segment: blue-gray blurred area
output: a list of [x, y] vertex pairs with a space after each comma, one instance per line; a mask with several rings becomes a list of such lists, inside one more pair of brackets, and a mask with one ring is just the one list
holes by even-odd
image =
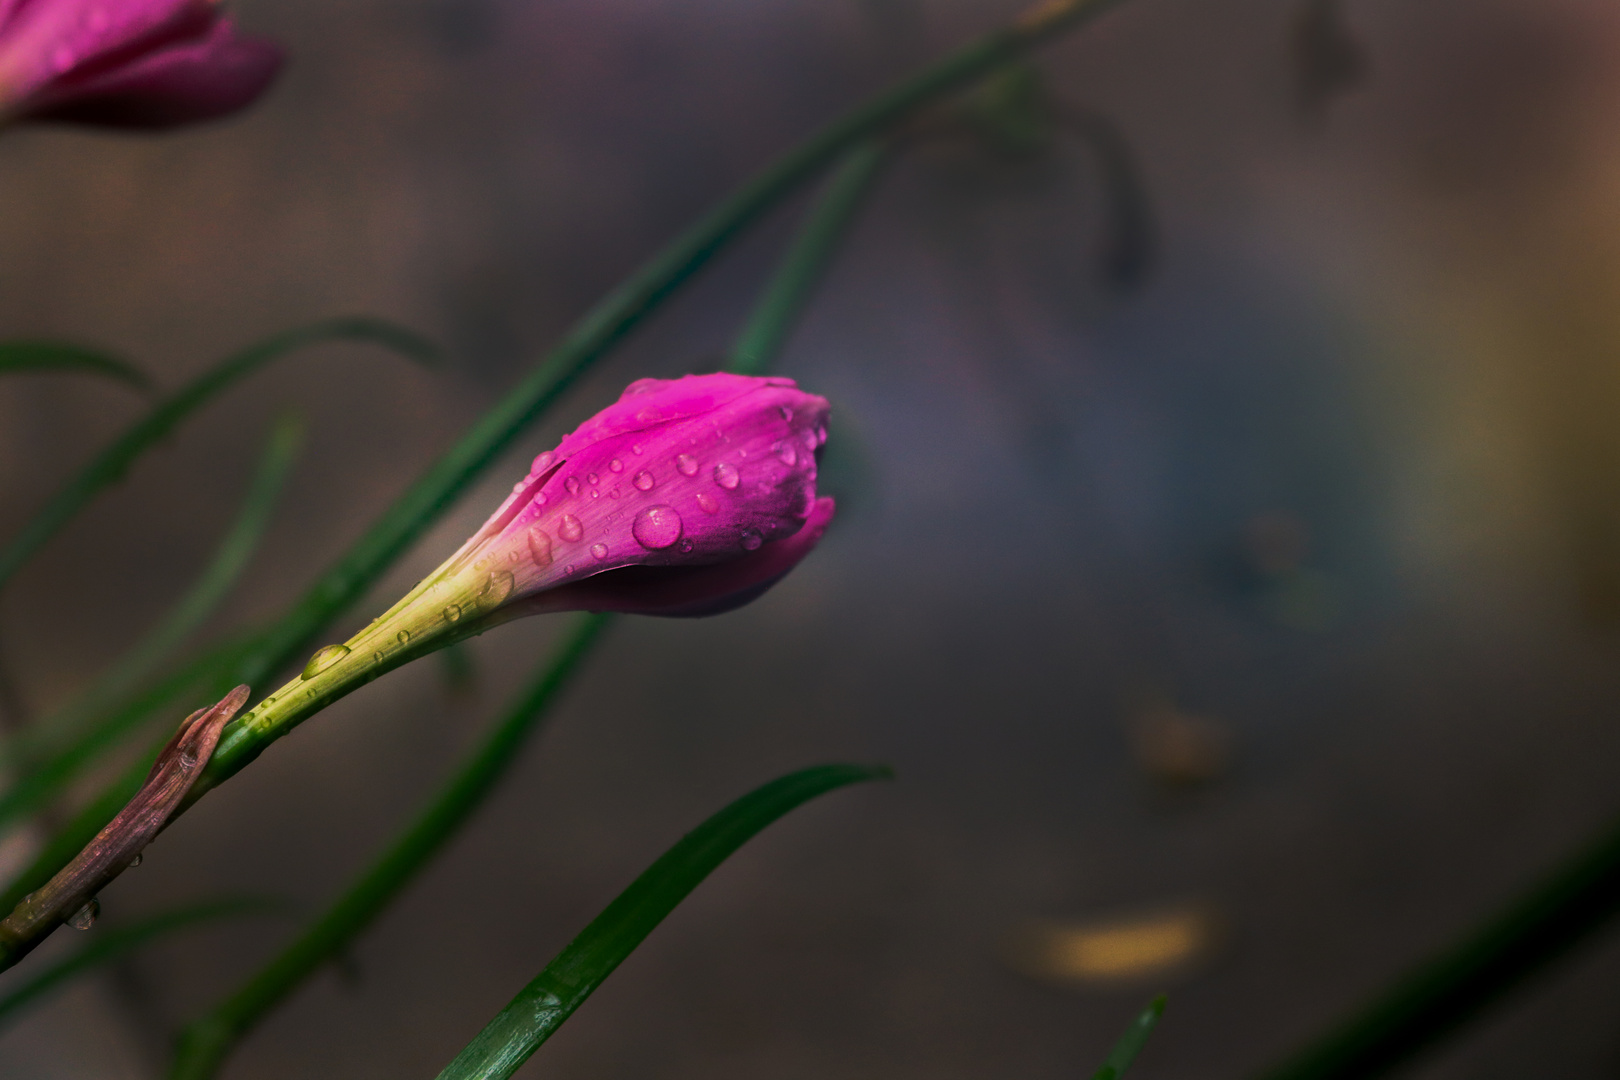
[[[224, 1074], [232, 1078], [431, 1076], [609, 899], [684, 831], [739, 793], [792, 768], [834, 759], [890, 762], [900, 779], [830, 795], [763, 834], [698, 890], [519, 1075], [605, 1080], [837, 1077], [1058, 1080], [1089, 1075], [1129, 1016], [1159, 988], [1171, 1004], [1133, 1079], [1247, 1077], [1500, 905], [1620, 815], [1620, 124], [1620, 8], [1587, 0], [1342, 0], [1337, 41], [1307, 30], [1304, 0], [1129, 0], [1037, 58], [1064, 115], [1103, 117], [1129, 146], [1151, 214], [1139, 281], [1108, 273], [1119, 214], [1093, 145], [1066, 126], [1029, 146], [1002, 146], [945, 109], [921, 123], [887, 172], [779, 366], [835, 405], [825, 481], [843, 507], [822, 549], [747, 610], [701, 622], [624, 621], [483, 814], [355, 949], [252, 1034]], [[306, 451], [260, 557], [207, 638], [280, 612], [434, 457], [521, 377], [589, 304], [753, 171], [862, 97], [1018, 12], [1015, 1], [244, 0], [238, 18], [291, 49], [287, 76], [257, 109], [221, 125], [152, 139], [43, 128], [0, 137], [0, 337], [58, 337], [124, 352], [172, 388], [230, 350], [287, 326], [346, 312], [391, 316], [445, 342], [450, 360], [429, 372], [362, 346], [328, 346], [278, 363], [190, 423], [51, 545], [0, 597], [2, 656], [34, 713], [63, 702], [161, 615], [226, 528], [270, 426], [289, 409], [310, 422]], [[183, 818], [102, 899], [106, 924], [219, 893], [272, 893], [317, 912], [401, 828], [544, 654], [559, 625], [542, 618], [479, 639], [468, 689], [430, 660], [365, 688], [300, 729]], [[52, 1001], [0, 1036], [0, 1077], [157, 1076], [171, 1034], [272, 956], [293, 926], [270, 918], [199, 930]], [[341, 641], [455, 548], [538, 453], [636, 378], [711, 367], [740, 325], [805, 204], [801, 197], [763, 223], [582, 381], [329, 637]], [[1620, 1076], [1620, 943], [1609, 929], [1409, 1071], [1428, 1080]], [[0, 385], [0, 534], [10, 535], [142, 405], [126, 389], [82, 379], [10, 376]], [[1212, 913], [1206, 942], [1174, 970], [1035, 977], [1009, 945], [1031, 926], [1128, 923], [1181, 905]]]

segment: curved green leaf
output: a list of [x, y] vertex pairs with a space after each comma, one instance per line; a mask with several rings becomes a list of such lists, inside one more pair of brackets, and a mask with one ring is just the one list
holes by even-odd
[[852, 783], [891, 777], [887, 768], [831, 764], [791, 774], [767, 784], [727, 806], [683, 838], [614, 900], [439, 1074], [438, 1080], [497, 1080], [511, 1076], [592, 992], [709, 873], [753, 836], [791, 810], [816, 796]]
[[377, 344], [422, 363], [436, 362], [438, 351], [432, 343], [409, 330], [384, 320], [357, 317], [327, 320], [278, 334], [226, 358], [160, 403], [95, 458], [52, 498], [0, 552], [0, 587], [98, 493], [121, 479], [134, 461], [169, 434], [191, 414], [239, 380], [273, 360], [314, 344], [342, 340], [363, 341]]
[[119, 381], [144, 391], [152, 390], [152, 384], [149, 377], [129, 362], [84, 347], [68, 343], [38, 340], [0, 341], [0, 375], [16, 373], [72, 373], [96, 375]]
[[1093, 1075], [1092, 1080], [1117, 1080], [1135, 1060], [1163, 1013], [1167, 998], [1161, 994], [1150, 1002], [1116, 1043], [1106, 1061]]
[[239, 898], [202, 903], [172, 910], [125, 927], [98, 932], [89, 944], [41, 971], [0, 998], [0, 1025], [9, 1022], [15, 1013], [74, 978], [124, 956], [155, 939], [211, 921], [238, 916], [270, 913], [287, 908], [282, 902], [261, 898]]

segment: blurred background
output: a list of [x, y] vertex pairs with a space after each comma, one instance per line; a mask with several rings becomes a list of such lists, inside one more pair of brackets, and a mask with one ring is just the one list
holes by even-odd
[[[1133, 1079], [1237, 1078], [1269, 1063], [1515, 894], [1620, 813], [1620, 366], [1620, 7], [1597, 0], [1345, 0], [1337, 39], [1313, 29], [1302, 0], [1132, 0], [1037, 56], [1056, 101], [1111, 122], [1129, 144], [1152, 215], [1139, 281], [1109, 274], [1110, 188], [1091, 145], [1065, 134], [1014, 149], [960, 132], [919, 140], [890, 168], [779, 367], [834, 403], [836, 526], [816, 555], [760, 603], [712, 621], [622, 621], [492, 804], [358, 946], [250, 1037], [224, 1074], [233, 1078], [432, 1076], [588, 919], [680, 834], [733, 797], [781, 772], [825, 760], [884, 760], [900, 779], [830, 795], [768, 830], [699, 888], [521, 1073], [582, 1079], [1086, 1077], [1149, 994], [1168, 988], [1171, 1006]], [[0, 602], [4, 657], [30, 710], [57, 706], [152, 624], [199, 570], [235, 512], [266, 433], [289, 410], [309, 421], [305, 450], [259, 558], [207, 637], [273, 617], [602, 293], [751, 172], [868, 93], [1018, 12], [1017, 1], [244, 0], [240, 21], [287, 44], [293, 66], [259, 108], [222, 125], [155, 139], [37, 128], [0, 140], [0, 337], [62, 337], [128, 354], [172, 388], [229, 351], [290, 325], [348, 312], [393, 317], [444, 342], [450, 360], [429, 372], [362, 346], [326, 346], [277, 363], [189, 424], [33, 562]], [[407, 820], [544, 654], [559, 625], [542, 618], [476, 641], [470, 682], [431, 658], [362, 690], [306, 725], [178, 823], [102, 899], [107, 924], [221, 892], [270, 893], [318, 911]], [[271, 917], [199, 929], [52, 1001], [0, 1035], [0, 1077], [156, 1076], [171, 1034], [274, 954], [294, 925]], [[590, 376], [328, 637], [340, 640], [384, 608], [474, 529], [536, 454], [639, 377], [713, 369], [796, 221], [790, 206], [755, 231]], [[1406, 1073], [1427, 1080], [1620, 1077], [1620, 939], [1606, 932]], [[13, 375], [0, 384], [0, 535], [10, 535], [143, 404], [111, 382]]]

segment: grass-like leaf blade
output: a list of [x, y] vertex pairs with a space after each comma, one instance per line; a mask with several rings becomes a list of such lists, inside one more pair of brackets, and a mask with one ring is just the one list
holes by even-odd
[[[239, 513], [201, 576], [156, 627], [145, 636], [77, 700], [18, 736], [6, 749], [20, 776], [0, 797], [0, 828], [22, 815], [38, 809], [154, 711], [222, 668], [222, 661], [212, 653], [202, 661], [207, 670], [199, 677], [184, 671], [143, 693], [136, 693], [171, 656], [176, 648], [215, 611], [240, 577], [272, 517], [275, 501], [296, 456], [303, 425], [290, 417], [275, 425]], [[225, 654], [230, 660], [239, 657], [246, 644], [239, 642]]]
[[890, 153], [882, 141], [872, 140], [850, 149], [829, 179], [784, 256], [732, 348], [729, 369], [740, 374], [757, 374], [766, 369], [774, 360], [867, 197]]
[[343, 340], [372, 342], [422, 363], [436, 362], [438, 348], [414, 332], [382, 319], [350, 317], [326, 320], [280, 333], [229, 356], [159, 403], [106, 448], [51, 498], [47, 503], [0, 552], [0, 587], [99, 492], [119, 481], [142, 454], [168, 436], [181, 422], [236, 382], [275, 359], [315, 344]]
[[144, 391], [150, 391], [153, 385], [147, 375], [131, 363], [95, 350], [69, 343], [40, 340], [0, 341], [0, 375], [19, 373], [58, 373], [95, 375], [111, 379]]
[[45, 968], [0, 998], [0, 1024], [9, 1023], [17, 1012], [76, 977], [92, 972], [101, 966], [120, 958], [158, 938], [211, 921], [235, 917], [271, 913], [285, 908], [285, 903], [263, 898], [235, 898], [195, 904], [165, 912], [125, 927], [98, 931], [86, 946]]
[[1115, 1044], [1105, 1062], [1093, 1075], [1092, 1080], [1117, 1080], [1135, 1060], [1161, 1017], [1166, 1005], [1166, 997], [1161, 994], [1152, 1000]]
[[312, 974], [344, 950], [416, 876], [482, 804], [516, 760], [524, 743], [530, 738], [614, 616], [599, 613], [576, 617], [575, 623], [527, 687], [518, 694], [506, 714], [419, 817], [329, 910], [312, 923], [296, 940], [214, 1010], [184, 1029], [171, 1076], [176, 1080], [201, 1080], [214, 1074], [235, 1043]]
[[724, 808], [682, 839], [629, 886], [558, 955], [440, 1074], [438, 1080], [497, 1080], [510, 1076], [709, 873], [753, 836], [791, 810], [816, 796], [852, 783], [890, 777], [886, 768], [849, 765], [827, 765], [797, 772], [768, 783]]

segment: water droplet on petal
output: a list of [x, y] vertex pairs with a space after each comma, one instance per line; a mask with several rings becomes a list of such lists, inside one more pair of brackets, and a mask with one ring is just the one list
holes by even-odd
[[500, 604], [513, 592], [515, 585], [514, 575], [506, 571], [500, 571], [490, 575], [477, 600], [480, 610], [487, 610]]
[[595, 485], [599, 483], [599, 478], [597, 474], [593, 473], [589, 473], [587, 476], [587, 480], [590, 484]]
[[[179, 762], [183, 769], [193, 769], [197, 764], [197, 758], [195, 754], [189, 751], [182, 751], [179, 757]], [[308, 696], [313, 696], [313, 690]]]
[[601, 494], [600, 490], [592, 489], [589, 496], [593, 499], [597, 499], [600, 498]]
[[634, 486], [640, 490], [645, 491], [650, 490], [655, 484], [654, 478], [650, 472], [646, 471], [642, 471], [635, 476], [633, 480]]
[[374, 662], [380, 663], [384, 658], [384, 654], [380, 650], [374, 652], [373, 658]]
[[593, 556], [598, 560], [602, 560], [606, 558], [609, 552], [607, 545], [602, 543], [596, 543], [590, 549]]
[[622, 462], [618, 459], [614, 459], [609, 462], [609, 467], [612, 472], [617, 473], [622, 472], [624, 467]]
[[811, 451], [817, 449], [820, 444], [815, 432], [811, 431], [806, 431], [803, 438], [806, 448]]
[[680, 548], [680, 552], [690, 554], [695, 548], [695, 543], [690, 540], [685, 540], [681, 542]]
[[736, 467], [726, 462], [721, 462], [714, 467], [714, 481], [721, 487], [727, 490], [734, 490], [740, 482], [740, 477]]
[[574, 566], [571, 564], [564, 566], [564, 575], [567, 576], [572, 574], [574, 570]]
[[637, 516], [632, 527], [632, 533], [637, 542], [649, 550], [661, 550], [674, 545], [682, 536], [682, 521], [676, 510], [668, 505], [655, 505], [643, 509]]
[[581, 485], [579, 479], [575, 476], [569, 476], [565, 481], [565, 488], [570, 493], [577, 493]]
[[68, 919], [69, 924], [76, 930], [89, 930], [95, 923], [100, 913], [101, 909], [98, 898], [93, 897]]
[[631, 448], [632, 453], [639, 456], [644, 452], [641, 446], [637, 444], [633, 444]]
[[527, 478], [520, 480], [513, 485], [512, 491], [514, 494], [521, 491], [527, 483]]
[[531, 557], [537, 567], [544, 567], [550, 565], [552, 558], [552, 543], [548, 534], [538, 527], [531, 527], [528, 531], [528, 545]]
[[136, 853], [128, 864], [128, 868], [135, 868], [140, 866], [143, 861], [143, 855], [139, 853]]
[[339, 661], [350, 653], [350, 649], [343, 645], [328, 645], [315, 653], [308, 662], [301, 675], [301, 679], [306, 680], [310, 679]]
[[763, 539], [759, 533], [751, 530], [746, 530], [742, 533], [741, 540], [741, 546], [748, 551], [753, 551], [762, 546]]
[[564, 540], [570, 542], [577, 542], [583, 534], [583, 527], [578, 518], [571, 514], [564, 515], [558, 529], [559, 536]]
[[522, 552], [516, 549], [512, 549], [508, 554], [508, 561], [514, 563], [519, 562], [522, 558]]
[[786, 405], [780, 405], [779, 412], [784, 421], [791, 421], [794, 414], [792, 408]]
[[703, 511], [708, 514], [712, 515], [717, 513], [719, 508], [718, 502], [712, 495], [705, 491], [699, 491], [696, 496], [696, 500]]
[[462, 608], [456, 604], [451, 604], [445, 608], [443, 613], [445, 620], [452, 623], [459, 620], [462, 614]]
[[676, 457], [676, 466], [679, 472], [687, 476], [694, 476], [698, 469], [698, 464], [695, 458], [688, 454], [682, 453]]
[[827, 439], [827, 430], [825, 426], [822, 426], [817, 428], [815, 433], [819, 445], [824, 445]]
[[544, 451], [533, 460], [531, 472], [536, 473], [542, 473], [551, 466], [555, 459], [555, 455], [553, 451]]
[[411, 636], [409, 630], [401, 630], [396, 634], [396, 639], [399, 644], [403, 646], [409, 642]]

